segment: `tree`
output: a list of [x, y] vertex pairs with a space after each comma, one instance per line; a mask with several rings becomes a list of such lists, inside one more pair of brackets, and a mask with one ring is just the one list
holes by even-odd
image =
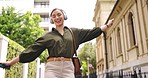
[[94, 45], [90, 42], [87, 43], [85, 43], [83, 47], [79, 49], [81, 50], [78, 51], [78, 58], [79, 56], [81, 63], [82, 61], [82, 75], [86, 75], [88, 70], [87, 67], [88, 67], [87, 62], [87, 58], [89, 58], [89, 64], [93, 66], [89, 68], [91, 69], [90, 72], [91, 73], [93, 73], [96, 69], [96, 51], [95, 50], [96, 46], [94, 43]]
[[44, 33], [44, 30], [40, 27], [39, 26], [39, 22], [41, 22], [41, 19], [39, 15], [34, 15], [30, 12], [28, 10], [28, 12], [24, 14], [17, 12], [15, 12], [15, 8], [14, 7], [10, 7], [4, 8], [3, 6], [2, 11], [2, 15], [0, 17], [0, 32], [4, 35], [13, 40], [21, 45], [26, 48], [27, 47], [31, 44], [40, 36]]
[[[16, 12], [14, 7], [8, 7], [6, 8], [2, 7], [2, 13], [0, 17], [0, 32], [4, 35], [16, 42], [23, 46], [25, 48], [26, 48], [30, 45], [33, 44], [36, 39], [42, 35], [43, 35], [44, 31], [39, 25], [39, 22], [41, 22], [41, 20], [40, 16], [36, 14], [34, 15], [29, 11], [24, 14], [23, 14], [19, 12], [20, 11]], [[44, 62], [44, 61], [48, 55], [46, 50], [45, 52], [43, 52], [40, 56], [42, 62]]]

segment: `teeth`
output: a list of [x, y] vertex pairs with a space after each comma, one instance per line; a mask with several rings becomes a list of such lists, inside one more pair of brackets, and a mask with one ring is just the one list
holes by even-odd
[[61, 21], [57, 21], [55, 22], [59, 22]]

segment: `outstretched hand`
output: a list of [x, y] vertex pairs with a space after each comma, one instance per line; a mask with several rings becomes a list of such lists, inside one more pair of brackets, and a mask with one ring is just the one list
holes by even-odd
[[108, 21], [107, 24], [103, 25], [100, 27], [102, 31], [104, 31], [108, 28], [112, 26], [113, 24], [114, 19], [112, 19]]
[[107, 24], [106, 24], [108, 28], [112, 26], [113, 24], [114, 19], [110, 19], [112, 20], [109, 20]]
[[10, 69], [11, 66], [9, 65], [3, 64], [5, 63], [0, 63], [0, 68], [6, 69]]

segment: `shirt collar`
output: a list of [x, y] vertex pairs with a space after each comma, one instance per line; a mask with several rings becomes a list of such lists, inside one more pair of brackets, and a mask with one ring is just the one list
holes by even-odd
[[[52, 28], [52, 31], [57, 31], [56, 28]], [[68, 29], [68, 27], [66, 26], [64, 26], [64, 29]]]

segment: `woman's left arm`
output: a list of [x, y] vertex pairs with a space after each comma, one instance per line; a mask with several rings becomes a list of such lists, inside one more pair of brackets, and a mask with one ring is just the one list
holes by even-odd
[[112, 26], [113, 22], [114, 19], [111, 19], [111, 21], [110, 19], [106, 25], [102, 25], [101, 27], [95, 27], [92, 29], [74, 29], [74, 34], [76, 39], [78, 43], [77, 42], [78, 45], [85, 42], [93, 39], [97, 37], [102, 34], [103, 30], [104, 31], [111, 26]]

